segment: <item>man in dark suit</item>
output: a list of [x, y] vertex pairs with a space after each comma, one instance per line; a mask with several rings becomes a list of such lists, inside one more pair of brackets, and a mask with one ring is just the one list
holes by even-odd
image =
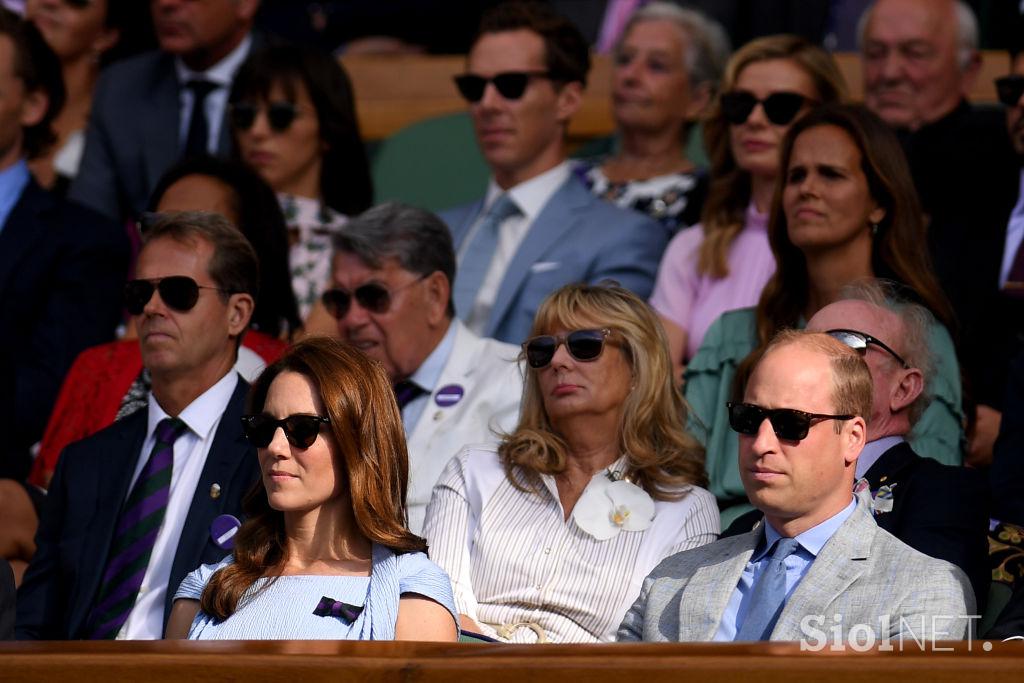
[[[929, 327], [935, 321], [922, 306], [887, 299], [886, 292], [876, 286], [866, 285], [850, 292], [851, 297], [824, 307], [808, 321], [807, 330], [827, 332], [861, 351], [871, 372], [873, 385], [872, 413], [868, 422], [867, 442], [857, 462], [855, 478], [865, 482], [873, 495], [873, 514], [878, 525], [921, 553], [956, 564], [969, 577], [978, 602], [979, 611], [983, 611], [989, 583], [987, 534], [989, 509], [984, 477], [976, 470], [948, 466], [914, 452], [904, 439], [930, 400], [923, 392], [934, 361], [927, 345]], [[748, 531], [760, 515], [740, 517], [723, 535]]]
[[166, 169], [184, 155], [204, 153], [226, 155], [231, 148], [230, 133], [225, 122], [226, 104], [233, 76], [250, 51], [252, 40], [250, 32], [260, 0], [151, 0], [153, 19], [160, 49], [113, 65], [102, 74], [95, 91], [80, 170], [70, 190], [71, 197], [114, 219], [134, 218], [144, 210], [152, 189]]
[[86, 347], [110, 340], [120, 319], [119, 295], [128, 268], [129, 248], [127, 237], [118, 226], [82, 207], [59, 200], [40, 187], [31, 177], [25, 161], [43, 152], [53, 139], [51, 124], [64, 99], [59, 62], [34, 27], [6, 10], [0, 10], [0, 431], [6, 436], [0, 450], [0, 476], [19, 481], [26, 477], [30, 464], [29, 448], [40, 439], [62, 380], [76, 355]]
[[451, 230], [458, 258], [458, 274], [452, 290], [456, 313], [475, 334], [517, 344], [527, 337], [539, 303], [559, 286], [572, 282], [612, 279], [645, 298], [650, 294], [660, 257], [669, 237], [663, 228], [645, 216], [611, 206], [593, 196], [573, 174], [566, 160], [565, 135], [570, 118], [579, 109], [589, 64], [588, 46], [576, 27], [542, 3], [532, 2], [500, 4], [483, 17], [480, 33], [467, 59], [467, 73], [457, 77], [458, 88], [469, 104], [478, 145], [493, 174], [484, 199], [441, 214]]
[[201, 564], [220, 560], [227, 552], [243, 495], [257, 476], [256, 456], [243, 437], [240, 421], [247, 385], [233, 369], [240, 339], [250, 320], [259, 277], [256, 253], [239, 231], [217, 214], [182, 213], [165, 217], [146, 232], [134, 279], [125, 287], [125, 306], [136, 318], [143, 361], [153, 383], [147, 407], [65, 450], [59, 461], [40, 521], [36, 551], [18, 595], [17, 636], [28, 639], [111, 638], [161, 638], [174, 593], [184, 576]]
[[15, 589], [13, 573], [10, 566], [6, 560], [0, 559], [0, 640], [9, 640], [14, 638], [15, 594]]

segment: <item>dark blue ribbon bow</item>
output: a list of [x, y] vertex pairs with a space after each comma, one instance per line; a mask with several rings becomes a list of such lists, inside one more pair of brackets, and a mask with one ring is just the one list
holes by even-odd
[[324, 595], [313, 612], [314, 615], [323, 617], [330, 616], [339, 617], [350, 623], [354, 622], [363, 610], [363, 606], [358, 606], [338, 601]]

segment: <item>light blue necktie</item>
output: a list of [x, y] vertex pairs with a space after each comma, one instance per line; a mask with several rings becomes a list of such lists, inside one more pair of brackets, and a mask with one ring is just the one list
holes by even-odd
[[780, 538], [775, 545], [768, 565], [762, 572], [753, 588], [749, 610], [743, 623], [736, 634], [735, 641], [753, 641], [768, 640], [784, 605], [786, 596], [786, 574], [785, 559], [799, 548], [799, 542], [794, 538]]
[[488, 271], [497, 246], [500, 225], [508, 218], [520, 213], [520, 209], [507, 194], [502, 194], [487, 212], [461, 256], [454, 286], [453, 296], [457, 315], [465, 321], [472, 311], [473, 303]]

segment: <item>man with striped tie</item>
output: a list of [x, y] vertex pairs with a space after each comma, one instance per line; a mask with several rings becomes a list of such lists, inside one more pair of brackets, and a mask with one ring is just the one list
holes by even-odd
[[36, 551], [18, 595], [16, 636], [25, 639], [153, 639], [162, 637], [174, 591], [186, 574], [201, 564], [219, 561], [227, 553], [244, 494], [257, 476], [256, 454], [243, 437], [240, 420], [248, 385], [233, 369], [239, 344], [254, 309], [259, 267], [254, 250], [239, 231], [219, 215], [194, 212], [165, 216], [145, 233], [135, 276], [125, 287], [125, 307], [135, 318], [143, 360], [152, 382], [148, 407], [67, 448], [60, 457], [40, 521]]

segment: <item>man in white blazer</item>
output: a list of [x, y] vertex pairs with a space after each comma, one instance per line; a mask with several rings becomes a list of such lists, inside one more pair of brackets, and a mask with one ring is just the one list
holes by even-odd
[[331, 288], [322, 297], [327, 308], [337, 319], [340, 336], [382, 363], [394, 383], [408, 441], [409, 459], [409, 486], [407, 498], [410, 530], [419, 534], [433, 487], [448, 461], [466, 444], [494, 441], [498, 435], [516, 427], [522, 391], [523, 376], [518, 363], [518, 347], [475, 335], [455, 318], [450, 288], [455, 275], [455, 257], [448, 229], [438, 217], [426, 210], [389, 202], [371, 209], [346, 224], [335, 238]]
[[641, 594], [619, 627], [619, 641], [696, 641], [775, 640], [799, 641], [809, 649], [882, 647], [930, 647], [935, 640], [966, 638], [975, 606], [973, 592], [964, 573], [951, 564], [917, 552], [874, 524], [868, 494], [853, 495], [855, 465], [866, 438], [866, 417], [871, 416], [872, 384], [867, 364], [851, 349], [824, 333], [786, 331], [769, 344], [750, 377], [741, 403], [730, 404], [730, 424], [739, 434], [739, 460], [744, 486], [751, 503], [766, 515], [753, 531], [666, 558], [644, 582]]

